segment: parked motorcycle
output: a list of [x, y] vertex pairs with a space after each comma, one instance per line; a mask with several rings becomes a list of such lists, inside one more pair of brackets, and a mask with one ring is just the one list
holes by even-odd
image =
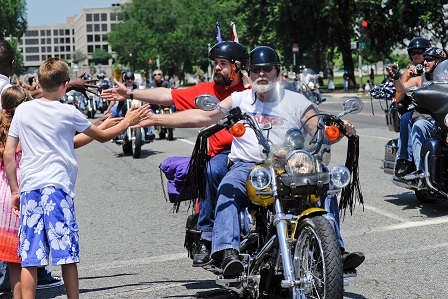
[[[262, 132], [271, 129], [272, 125], [268, 123], [261, 128], [253, 115], [241, 111], [239, 107], [227, 110], [220, 106], [218, 99], [210, 95], [202, 95], [195, 98], [198, 108], [207, 111], [218, 109], [227, 115], [220, 122], [200, 130], [190, 166], [197, 173], [205, 173], [206, 166], [195, 152], [206, 153], [206, 150], [197, 148], [199, 144], [205, 144], [208, 137], [223, 129], [227, 129], [236, 136], [244, 133], [247, 127], [254, 130], [266, 156], [266, 160], [252, 168], [248, 175], [246, 186], [249, 199], [249, 205], [245, 212], [240, 215], [242, 220], [241, 234], [240, 257], [244, 265], [244, 272], [236, 277], [224, 276], [219, 264], [212, 263], [203, 268], [217, 275], [216, 283], [226, 289], [248, 298], [342, 298], [344, 284], [348, 284], [349, 278], [357, 275], [356, 271], [344, 273], [340, 249], [335, 232], [329, 220], [324, 216], [328, 211], [316, 206], [318, 202], [325, 199], [328, 194], [342, 192], [343, 207], [353, 198], [353, 190], [358, 188], [349, 185], [357, 174], [357, 162], [350, 165], [352, 172], [344, 165], [336, 165], [330, 171], [327, 167], [331, 156], [330, 146], [325, 136], [336, 139], [340, 131], [345, 132], [344, 124], [340, 118], [348, 113], [359, 113], [362, 108], [362, 102], [357, 97], [344, 101], [344, 110], [338, 115], [318, 114], [318, 129], [316, 135], [308, 143], [298, 128], [289, 129], [286, 134], [284, 144], [272, 145]], [[197, 247], [200, 232], [196, 231], [191, 218], [187, 222], [186, 246], [191, 255]], [[357, 148], [358, 136], [349, 138], [357, 145], [351, 149]], [[206, 182], [202, 181], [197, 184], [201, 188]]]
[[[152, 140], [146, 140], [145, 137], [146, 136], [145, 132], [146, 128], [140, 128], [132, 129], [129, 127], [112, 141], [118, 145], [122, 145], [123, 153], [126, 155], [131, 155], [132, 153], [133, 158], [140, 158], [141, 152], [141, 148], [143, 144], [152, 142]], [[144, 104], [140, 101], [127, 99], [126, 102], [126, 112], [133, 106], [141, 106]]]
[[[394, 172], [398, 148], [398, 138], [387, 141], [385, 148], [385, 156], [382, 167], [385, 173], [393, 175], [392, 181], [396, 185], [414, 191], [417, 198], [420, 202], [425, 203], [433, 202], [439, 199], [447, 200], [448, 196], [448, 127], [448, 61], [444, 61], [439, 64], [434, 71], [434, 82], [427, 86], [411, 91], [412, 103], [411, 108], [420, 113], [430, 115], [435, 121], [437, 128], [437, 132], [434, 137], [425, 141], [421, 148], [421, 158], [424, 168], [424, 172], [413, 172], [402, 177], [395, 177]], [[386, 117], [391, 120], [399, 121], [398, 118]]]
[[[174, 140], [174, 137], [173, 133], [174, 129], [172, 128], [168, 128], [160, 126], [154, 126], [154, 130], [158, 133], [160, 139], [164, 139], [166, 138], [170, 141]], [[169, 106], [165, 106], [159, 105], [155, 112], [158, 114], [169, 114], [174, 112], [173, 107]]]

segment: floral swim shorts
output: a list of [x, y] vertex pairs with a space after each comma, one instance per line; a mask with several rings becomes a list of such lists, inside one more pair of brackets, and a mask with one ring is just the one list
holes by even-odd
[[40, 190], [22, 192], [20, 200], [21, 204], [21, 208], [20, 227], [19, 231], [20, 241], [18, 252], [21, 259], [21, 267], [43, 266], [49, 264], [49, 256], [51, 253], [52, 261], [52, 265], [61, 265], [79, 262], [79, 248], [78, 225], [76, 221], [73, 198], [66, 194], [62, 189], [51, 187], [46, 187]]

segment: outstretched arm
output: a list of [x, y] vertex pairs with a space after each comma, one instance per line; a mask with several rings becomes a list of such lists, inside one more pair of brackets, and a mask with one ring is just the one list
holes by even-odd
[[[160, 87], [159, 88], [139, 89], [134, 89], [133, 97], [138, 100], [152, 104], [157, 104], [162, 105], [169, 106], [174, 104], [171, 93], [171, 89]], [[113, 101], [111, 100], [123, 101], [130, 98], [130, 90], [123, 84], [114, 79], [114, 81], [117, 87], [104, 90], [101, 95], [102, 98], [106, 100]]]
[[[177, 128], [198, 128], [210, 125], [216, 123], [225, 116], [223, 113], [217, 110], [211, 111], [203, 111], [199, 109], [189, 109], [183, 111], [177, 112], [170, 114], [156, 114], [150, 113], [149, 117], [142, 121], [137, 125], [132, 128], [139, 127], [159, 126]], [[232, 106], [232, 100], [230, 95], [219, 104], [226, 109], [230, 109]]]

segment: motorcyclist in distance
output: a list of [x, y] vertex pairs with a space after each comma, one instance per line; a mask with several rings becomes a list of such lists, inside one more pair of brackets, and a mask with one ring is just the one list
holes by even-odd
[[[244, 46], [236, 42], [224, 41], [216, 44], [210, 49], [208, 57], [214, 65], [213, 82], [206, 82], [184, 89], [171, 89], [163, 87], [140, 90], [134, 90], [133, 96], [146, 103], [168, 106], [175, 105], [177, 111], [195, 109], [195, 114], [198, 110], [195, 104], [195, 97], [201, 94], [213, 94], [221, 101], [236, 91], [241, 91], [247, 88], [243, 83], [243, 71], [247, 69], [249, 55]], [[212, 182], [206, 186], [206, 198], [200, 199], [200, 209], [198, 223], [198, 230], [202, 231], [201, 240], [193, 260], [193, 266], [203, 266], [212, 262], [210, 257], [212, 232], [214, 221], [214, 205], [216, 194], [216, 189], [227, 171], [227, 161], [233, 136], [224, 129], [209, 138], [209, 167], [207, 173], [207, 182]], [[104, 91], [102, 95], [105, 100], [118, 100], [122, 101], [130, 97], [130, 90], [116, 81], [117, 87]]]
[[[253, 89], [234, 93], [221, 102], [221, 106], [228, 109], [238, 106], [242, 111], [262, 116], [262, 120], [271, 119], [273, 128], [269, 131], [269, 137], [273, 144], [281, 142], [286, 130], [290, 128], [301, 128], [302, 133], [313, 136], [317, 130], [317, 117], [313, 117], [317, 112], [317, 106], [306, 99], [303, 95], [280, 88], [281, 76], [281, 64], [278, 54], [271, 47], [261, 46], [254, 49], [250, 54], [250, 81]], [[218, 189], [212, 240], [212, 259], [220, 263], [224, 275], [239, 275], [243, 270], [243, 266], [238, 257], [240, 246], [240, 235], [239, 214], [247, 205], [246, 179], [249, 171], [257, 162], [265, 160], [259, 149], [259, 144], [254, 132], [249, 129], [242, 137], [234, 138], [229, 156], [229, 169], [219, 185]], [[216, 123], [226, 115], [220, 111], [194, 111], [190, 110], [169, 114], [156, 114], [138, 124], [142, 126], [157, 125], [171, 127], [202, 127]], [[334, 219], [335, 229], [340, 247], [344, 266], [344, 270], [355, 269], [366, 259], [361, 252], [351, 253], [346, 252], [339, 230], [338, 204], [336, 196], [328, 196], [325, 202], [325, 208], [333, 212], [327, 216]], [[355, 128], [349, 121], [344, 121], [348, 137], [356, 134]]]
[[[396, 177], [402, 177], [415, 169], [422, 170], [420, 163], [420, 156], [421, 144], [435, 132], [435, 125], [433, 120], [422, 119], [420, 122], [421, 115], [411, 111], [404, 114], [400, 122], [400, 145], [395, 170]], [[434, 70], [438, 63], [446, 59], [446, 53], [441, 48], [435, 47], [431, 47], [423, 53], [424, 61], [424, 75], [410, 78], [407, 82], [403, 83], [399, 78], [396, 66], [392, 67], [388, 67], [388, 72], [394, 80], [394, 85], [397, 91], [404, 94], [409, 88], [416, 87], [421, 87], [427, 85], [433, 81]], [[410, 133], [416, 131], [416, 132], [421, 130], [425, 133], [418, 134]], [[411, 161], [414, 156], [414, 163]], [[418, 121], [419, 125], [416, 125]]]

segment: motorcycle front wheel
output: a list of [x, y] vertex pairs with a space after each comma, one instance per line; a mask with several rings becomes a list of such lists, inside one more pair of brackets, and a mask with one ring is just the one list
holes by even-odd
[[301, 284], [291, 289], [290, 298], [323, 298], [332, 299], [343, 298], [343, 267], [340, 247], [338, 243], [335, 231], [328, 220], [322, 216], [315, 216], [301, 220], [298, 226], [296, 236], [296, 243], [293, 254], [293, 266], [296, 281], [300, 281]]
[[139, 158], [141, 153], [142, 139], [142, 133], [140, 128], [136, 129], [132, 129], [132, 134], [134, 138], [132, 140], [132, 150], [133, 158]]
[[166, 129], [168, 130], [168, 138], [166, 138], [170, 141], [172, 141], [174, 139], [173, 132], [173, 130], [175, 129], [171, 128]]

